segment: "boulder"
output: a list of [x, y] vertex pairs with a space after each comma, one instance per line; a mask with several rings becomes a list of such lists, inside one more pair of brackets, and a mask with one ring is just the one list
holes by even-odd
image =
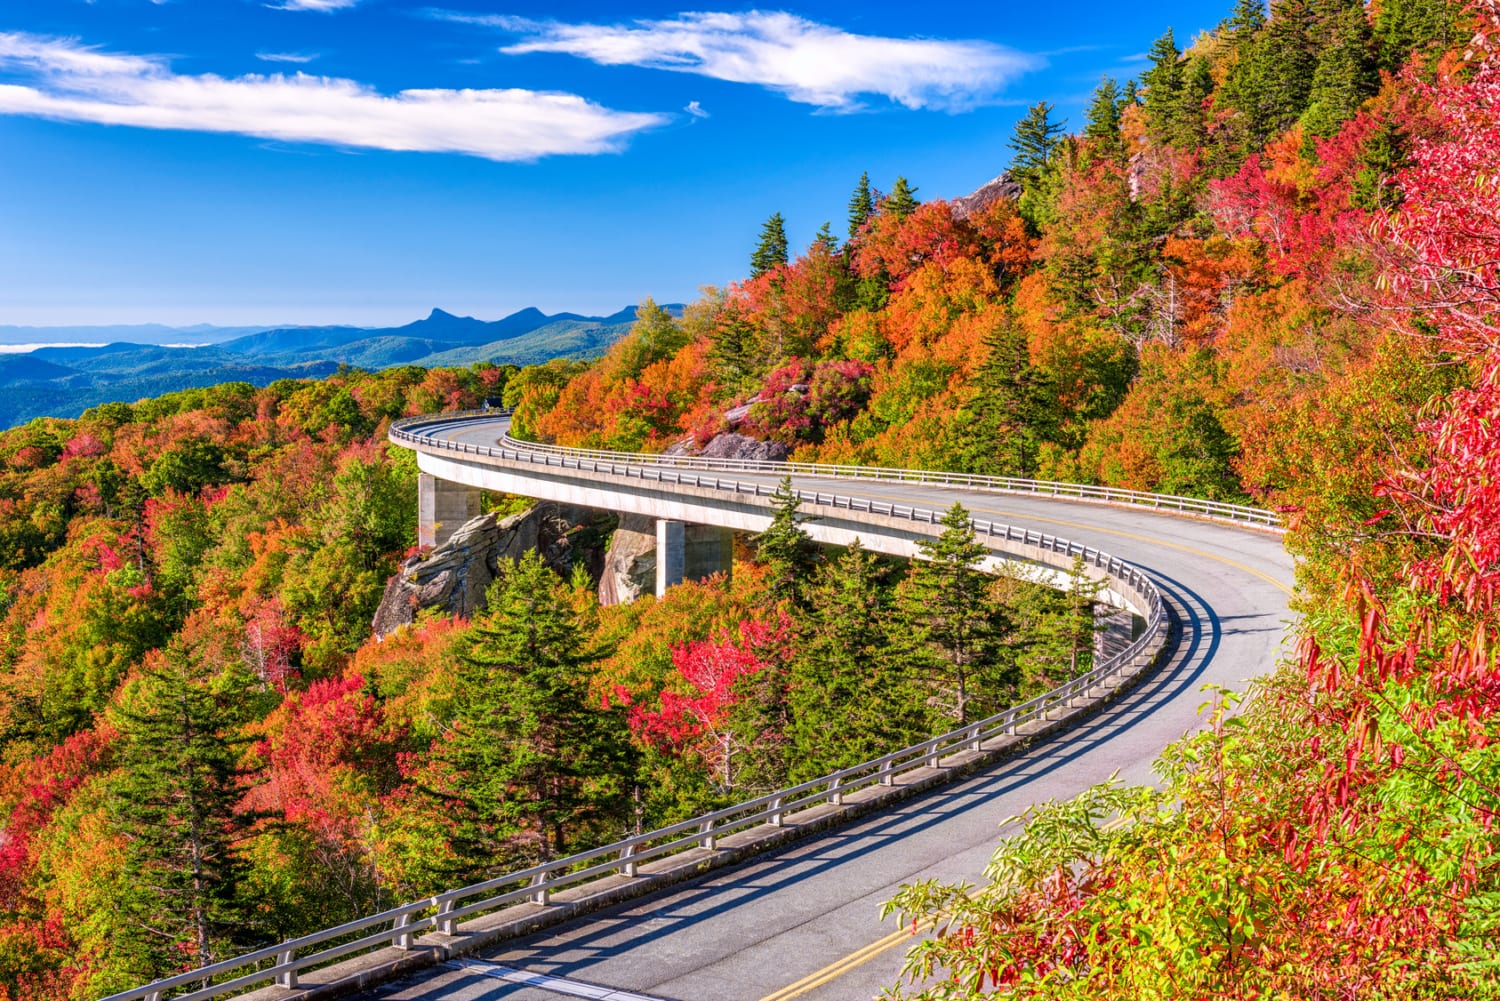
[[502, 519], [493, 513], [481, 515], [463, 524], [447, 542], [426, 554], [408, 558], [389, 581], [371, 624], [375, 635], [380, 638], [411, 622], [425, 609], [437, 608], [447, 615], [470, 617], [485, 607], [486, 592], [492, 581], [503, 573], [504, 567], [520, 559], [529, 550], [538, 549], [552, 568], [566, 575], [572, 562], [571, 530], [588, 516], [580, 510], [547, 502]]
[[780, 442], [759, 440], [733, 432], [727, 432], [718, 435], [708, 443], [700, 454], [704, 457], [714, 458], [781, 462], [786, 460], [790, 451], [787, 445]]
[[625, 513], [620, 515], [619, 524], [613, 535], [606, 555], [598, 589], [599, 600], [602, 605], [629, 603], [641, 595], [654, 593], [656, 572], [656, 537], [655, 520], [645, 516]]

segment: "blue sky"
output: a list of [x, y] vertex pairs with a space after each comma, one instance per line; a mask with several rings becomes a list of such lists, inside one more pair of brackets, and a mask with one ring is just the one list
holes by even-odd
[[1027, 105], [1045, 98], [1074, 126], [1100, 75], [1137, 76], [1150, 41], [1171, 25], [1181, 41], [1223, 18], [1229, 3], [1110, 4], [822, 2], [744, 7], [712, 4], [370, 0], [7, 0], [0, 8], [0, 323], [406, 323], [434, 306], [490, 319], [524, 307], [606, 313], [650, 295], [661, 301], [691, 300], [699, 287], [741, 278], [762, 221], [780, 210], [798, 248], [828, 219], [842, 233], [847, 199], [862, 170], [882, 190], [905, 174], [925, 198], [962, 196], [1005, 168], [1010, 130]]

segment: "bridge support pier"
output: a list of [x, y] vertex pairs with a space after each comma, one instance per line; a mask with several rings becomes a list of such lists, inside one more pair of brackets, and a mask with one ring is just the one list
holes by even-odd
[[1094, 645], [1094, 658], [1097, 663], [1126, 649], [1135, 637], [1138, 623], [1144, 628], [1144, 620], [1133, 614], [1129, 608], [1115, 606], [1098, 601], [1094, 607], [1095, 632]]
[[701, 580], [715, 573], [731, 573], [733, 549], [733, 530], [714, 526], [692, 525], [679, 521], [660, 519], [656, 523], [656, 596], [661, 597], [669, 587], [687, 580]]
[[476, 488], [442, 479], [424, 472], [419, 474], [418, 493], [419, 511], [418, 542], [420, 546], [434, 547], [444, 544], [465, 522], [481, 514], [481, 491]]

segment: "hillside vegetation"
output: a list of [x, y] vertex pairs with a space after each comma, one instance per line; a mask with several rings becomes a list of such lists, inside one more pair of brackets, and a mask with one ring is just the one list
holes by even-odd
[[383, 437], [398, 415], [461, 409], [498, 394], [516, 405], [520, 431], [567, 444], [650, 449], [703, 444], [725, 429], [788, 443], [797, 457], [1073, 479], [1268, 504], [1285, 512], [1299, 563], [1300, 646], [1242, 702], [1218, 695], [1207, 729], [1164, 755], [1160, 790], [1106, 788], [1039, 810], [1023, 836], [1001, 845], [987, 890], [917, 885], [892, 905], [919, 930], [940, 914], [939, 933], [911, 954], [922, 997], [1470, 998], [1497, 995], [1497, 631], [1500, 248], [1500, 14], [1490, 2], [1283, 0], [1269, 18], [1252, 2], [1182, 51], [1169, 33], [1135, 85], [1103, 81], [1085, 122], [1068, 131], [1038, 104], [1017, 128], [1009, 198], [922, 202], [904, 178], [883, 195], [862, 178], [848, 205], [848, 229], [790, 257], [779, 214], [768, 219], [744, 282], [708, 294], [679, 317], [644, 303], [631, 332], [594, 363], [337, 372], [322, 380], [218, 385], [0, 433], [0, 983], [7, 998], [82, 1000], [859, 760], [1086, 670], [1092, 627], [1088, 597], [980, 575], [961, 509], [921, 563], [812, 549], [783, 496], [775, 526], [740, 555], [734, 575], [601, 609], [584, 572], [562, 579], [530, 556], [500, 581], [473, 622], [430, 616], [376, 644], [368, 623], [384, 582], [415, 543], [415, 462]]

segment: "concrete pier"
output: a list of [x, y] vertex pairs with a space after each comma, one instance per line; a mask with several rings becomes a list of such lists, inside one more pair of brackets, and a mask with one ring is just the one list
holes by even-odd
[[733, 552], [733, 530], [716, 526], [686, 524], [681, 521], [658, 519], [656, 523], [656, 595], [662, 596], [667, 588], [687, 580], [702, 580], [714, 574], [731, 572]]
[[481, 513], [481, 491], [473, 487], [436, 477], [423, 471], [419, 474], [418, 493], [419, 509], [418, 542], [420, 546], [435, 547], [443, 544], [464, 524]]

